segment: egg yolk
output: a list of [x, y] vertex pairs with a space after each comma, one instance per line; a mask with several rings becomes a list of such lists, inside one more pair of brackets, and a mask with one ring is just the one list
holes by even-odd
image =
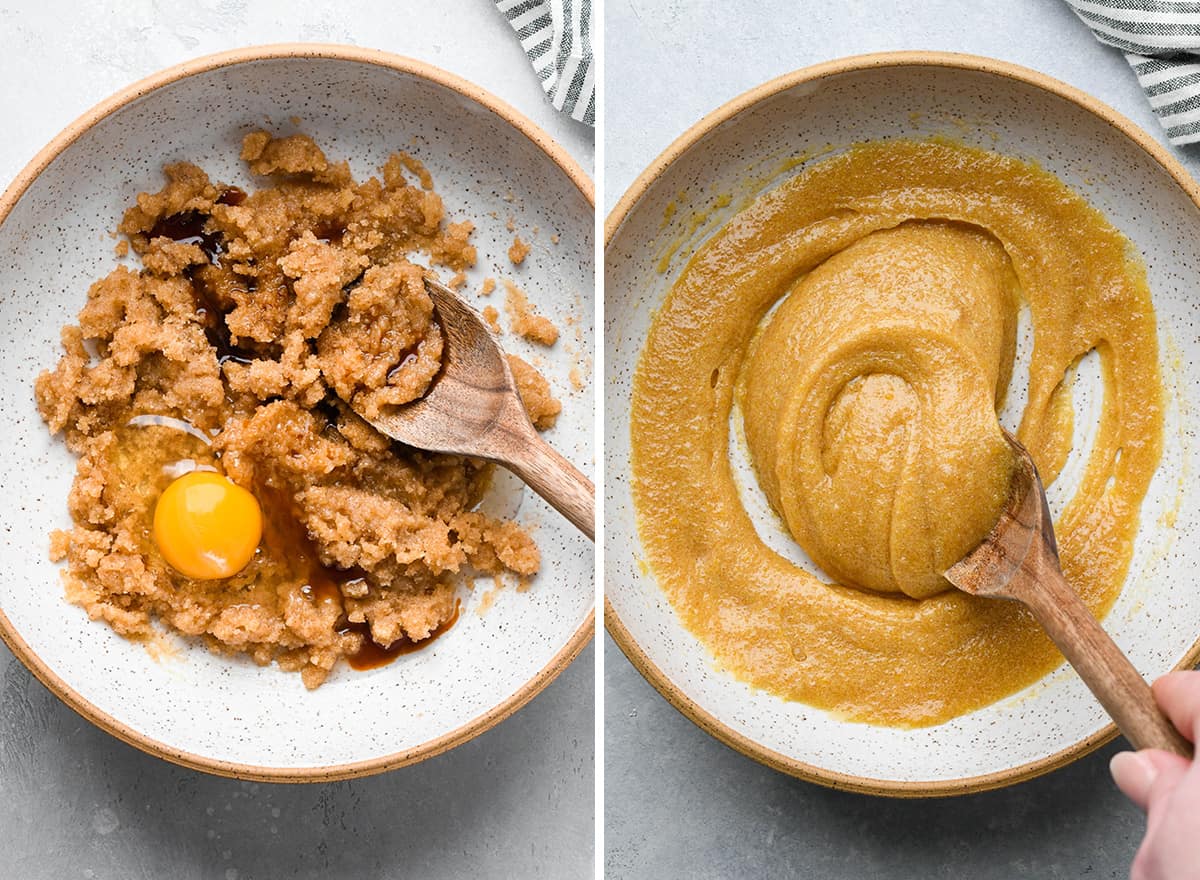
[[219, 474], [205, 471], [194, 471], [181, 476], [170, 484], [158, 499], [153, 515], [153, 533], [157, 546], [168, 563], [181, 574], [196, 580], [227, 578], [241, 571], [254, 555], [262, 534], [262, 517], [259, 503], [251, 493]]

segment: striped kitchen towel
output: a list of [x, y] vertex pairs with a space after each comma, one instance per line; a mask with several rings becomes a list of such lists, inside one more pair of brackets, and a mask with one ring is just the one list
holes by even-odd
[[555, 108], [588, 125], [595, 125], [595, 66], [591, 44], [593, 0], [496, 0], [496, 6], [509, 21], [552, 103]]
[[1123, 51], [1171, 143], [1181, 145], [1200, 141], [1200, 0], [1066, 0], [1079, 18], [1089, 26], [1098, 40]]

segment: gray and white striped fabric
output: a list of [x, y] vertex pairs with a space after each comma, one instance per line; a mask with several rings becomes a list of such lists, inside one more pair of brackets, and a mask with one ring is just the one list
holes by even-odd
[[575, 120], [595, 126], [595, 66], [591, 44], [592, 24], [592, 0], [496, 0], [496, 5], [509, 21], [554, 107], [568, 114]]
[[1079, 18], [1088, 25], [1098, 40], [1123, 51], [1171, 143], [1179, 146], [1200, 141], [1200, 0], [1066, 0]]

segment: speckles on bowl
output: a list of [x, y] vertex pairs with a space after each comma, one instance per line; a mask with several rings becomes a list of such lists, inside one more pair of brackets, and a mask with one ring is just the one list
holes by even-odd
[[[1192, 584], [1200, 556], [1200, 485], [1191, 480], [1200, 352], [1194, 330], [1200, 227], [1196, 184], [1145, 135], [1076, 101], [1071, 91], [1037, 74], [983, 59], [914, 53], [906, 58], [878, 56], [827, 65], [822, 75], [799, 72], [732, 103], [734, 112], [719, 111], [667, 153], [620, 203], [606, 250], [605, 594], [610, 608], [610, 629], [653, 684], [706, 728], [760, 761], [827, 784], [895, 794], [947, 794], [1004, 784], [1051, 768], [1104, 739], [1109, 719], [1071, 670], [1062, 669], [1013, 697], [933, 728], [902, 730], [848, 723], [821, 711], [752, 690], [716, 668], [709, 653], [682, 627], [648, 571], [640, 564], [636, 520], [627, 480], [630, 445], [628, 418], [632, 374], [653, 313], [706, 229], [688, 233], [689, 214], [714, 207], [722, 219], [761, 191], [802, 170], [805, 161], [862, 140], [939, 135], [1037, 162], [1084, 195], [1132, 240], [1145, 259], [1164, 352], [1173, 338], [1180, 354], [1167, 420], [1165, 456], [1142, 510], [1142, 527], [1124, 592], [1107, 619], [1109, 631], [1148, 678], [1194, 656], [1200, 628], [1200, 594]], [[754, 515], [762, 533], [777, 530], [768, 508], [758, 505]], [[674, 242], [682, 241], [659, 273], [656, 265]], [[667, 210], [682, 197], [689, 210]], [[1177, 509], [1173, 525], [1164, 514]]]
[[[162, 163], [189, 158], [226, 183], [250, 183], [237, 157], [242, 134], [264, 124], [280, 134], [295, 130], [291, 116], [335, 158], [348, 158], [358, 175], [370, 174], [396, 149], [408, 150], [427, 164], [453, 218], [474, 220], [481, 264], [469, 274], [467, 290], [476, 290], [488, 275], [513, 274], [505, 256], [512, 237], [504, 222], [513, 214], [524, 237], [543, 244], [520, 271], [519, 281], [541, 311], [563, 326], [570, 317], [581, 329], [571, 349], [533, 350], [510, 336], [505, 347], [539, 362], [565, 407], [549, 441], [585, 467], [593, 458], [592, 391], [574, 389], [567, 375], [578, 359], [592, 360], [593, 226], [589, 184], [575, 166], [538, 146], [539, 133], [482, 92], [417, 63], [350, 48], [252, 59], [253, 49], [198, 63], [99, 119], [52, 159], [0, 221], [0, 369], [5, 377], [0, 397], [14, 439], [0, 453], [13, 504], [0, 515], [0, 544], [9, 563], [0, 579], [0, 600], [17, 652], [73, 706], [141, 747], [229, 774], [320, 779], [375, 770], [432, 754], [478, 732], [537, 692], [586, 639], [593, 602], [591, 545], [531, 492], [522, 501], [521, 520], [534, 524], [545, 565], [529, 591], [504, 590], [485, 618], [470, 612], [435, 646], [368, 673], [340, 669], [320, 690], [306, 693], [298, 677], [181, 645], [178, 657], [156, 659], [65, 602], [57, 572], [46, 556], [49, 529], [67, 524], [66, 500], [74, 462], [59, 440], [49, 438], [33, 406], [32, 383], [37, 373], [57, 361], [59, 328], [74, 318], [90, 284], [114, 265], [112, 230], [137, 191], [159, 188]], [[464, 611], [480, 600], [481, 590], [464, 596]]]

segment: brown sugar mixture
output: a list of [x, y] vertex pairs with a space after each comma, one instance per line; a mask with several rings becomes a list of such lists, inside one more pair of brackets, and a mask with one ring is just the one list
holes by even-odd
[[516, 285], [506, 279], [504, 283], [506, 291], [505, 307], [510, 319], [511, 328], [514, 333], [532, 342], [551, 347], [558, 340], [559, 330], [548, 318], [537, 313], [530, 304], [524, 291]]
[[519, 236], [516, 236], [508, 252], [509, 259], [515, 265], [521, 265], [530, 252], [530, 245], [522, 240]]
[[[141, 193], [118, 227], [142, 262], [140, 272], [122, 266], [92, 285], [77, 324], [63, 329], [64, 355], [55, 369], [38, 377], [35, 396], [43, 418], [79, 458], [69, 502], [74, 528], [52, 534], [51, 557], [66, 560], [66, 597], [128, 638], [150, 639], [157, 622], [219, 650], [300, 672], [307, 687], [318, 687], [341, 657], [366, 668], [442, 633], [458, 615], [457, 585], [467, 576], [510, 572], [526, 580], [540, 568], [539, 548], [521, 525], [473, 510], [489, 488], [492, 466], [470, 458], [421, 452], [393, 443], [353, 413], [345, 400], [370, 413], [421, 397], [439, 370], [443, 341], [414, 255], [421, 252], [432, 266], [458, 274], [475, 263], [471, 222], [450, 222], [428, 172], [413, 158], [395, 153], [376, 176], [356, 183], [346, 162], [331, 162], [308, 136], [280, 138], [256, 131], [245, 138], [241, 156], [266, 185], [250, 193], [213, 183], [199, 167], [183, 162], [165, 167], [167, 183], [158, 193]], [[176, 477], [194, 470], [215, 471], [252, 493], [261, 508], [262, 539], [249, 562], [231, 577], [195, 581], [165, 562], [151, 525], [157, 499]], [[549, 427], [561, 408], [543, 376], [515, 356], [512, 368], [535, 424]]]

